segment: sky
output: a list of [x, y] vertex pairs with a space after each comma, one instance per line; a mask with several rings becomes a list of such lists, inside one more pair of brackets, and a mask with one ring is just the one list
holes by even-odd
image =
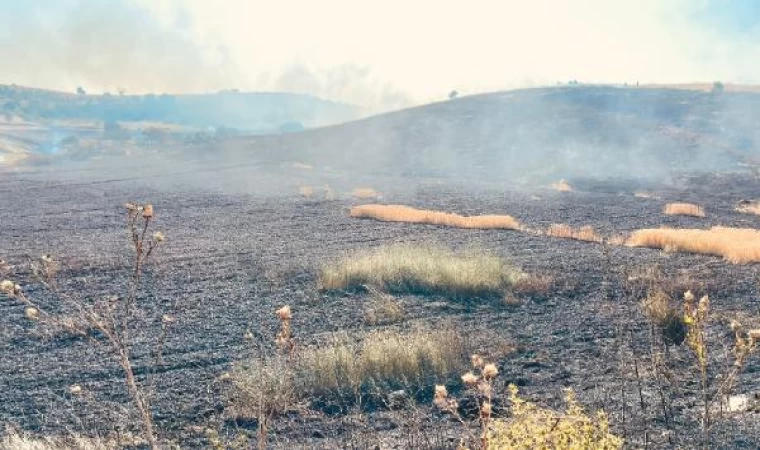
[[197, 93], [223, 90], [299, 92], [380, 110], [440, 100], [453, 90], [465, 94], [525, 87], [551, 85], [572, 80], [589, 83], [666, 83], [704, 81], [760, 83], [760, 0], [387, 0], [381, 1], [337, 0], [0, 0], [0, 82], [72, 91], [81, 86], [89, 92], [168, 93]]

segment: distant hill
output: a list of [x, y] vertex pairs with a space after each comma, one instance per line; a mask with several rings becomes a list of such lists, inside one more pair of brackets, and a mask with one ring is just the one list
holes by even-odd
[[114, 95], [110, 94], [98, 95], [67, 93], [16, 86], [0, 85], [0, 115], [20, 117], [28, 121], [75, 120], [86, 120], [106, 122], [158, 122], [199, 128], [216, 127], [236, 128], [248, 132], [272, 132], [284, 127], [292, 129], [298, 125], [309, 128], [342, 122], [356, 118], [360, 112], [358, 108], [347, 104], [323, 100], [307, 95], [284, 93], [244, 93], [233, 91], [196, 95]]
[[533, 179], [552, 179], [578, 177], [605, 178], [661, 178], [678, 171], [741, 170], [760, 162], [760, 94], [726, 92], [716, 93], [688, 90], [576, 85], [476, 95], [380, 115], [348, 123], [280, 137], [231, 138], [211, 143], [205, 150], [229, 161], [231, 157], [298, 161], [318, 167], [326, 166], [355, 173], [393, 173], [414, 176], [447, 176], [480, 177], [509, 182]]

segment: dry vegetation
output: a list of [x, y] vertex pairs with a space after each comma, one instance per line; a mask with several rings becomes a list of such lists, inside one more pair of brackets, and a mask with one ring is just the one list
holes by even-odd
[[742, 201], [735, 207], [736, 211], [747, 214], [751, 214], [760, 215], [760, 201]]
[[121, 447], [113, 443], [108, 442], [95, 438], [88, 438], [80, 436], [61, 437], [57, 438], [51, 437], [36, 437], [10, 429], [6, 431], [6, 435], [0, 439], [0, 450], [114, 450]]
[[298, 190], [300, 195], [306, 198], [310, 198], [314, 196], [314, 188], [310, 186], [300, 186]]
[[452, 330], [438, 330], [417, 329], [407, 332], [388, 330], [372, 332], [359, 341], [347, 335], [338, 335], [326, 344], [303, 348], [289, 356], [279, 356], [266, 359], [257, 359], [238, 366], [233, 372], [235, 413], [257, 417], [262, 413], [283, 412], [297, 401], [349, 399], [358, 401], [360, 397], [403, 388], [421, 389], [431, 386], [436, 379], [448, 377], [462, 369], [466, 363], [468, 350], [462, 336]]
[[697, 217], [705, 217], [706, 215], [703, 207], [694, 204], [686, 203], [669, 203], [665, 205], [663, 212], [667, 215], [679, 215]]
[[557, 182], [553, 183], [552, 182], [551, 188], [557, 191], [562, 192], [569, 192], [573, 191], [573, 190], [572, 186], [565, 180], [563, 179]]
[[552, 224], [549, 228], [546, 233], [547, 236], [584, 241], [601, 243], [604, 239], [597, 234], [591, 226], [583, 226], [577, 229], [575, 229], [568, 225], [564, 224]]
[[421, 210], [402, 205], [390, 205], [368, 204], [353, 207], [350, 212], [351, 217], [360, 218], [368, 218], [383, 221], [434, 224], [462, 228], [487, 229], [505, 229], [518, 230], [522, 227], [516, 219], [508, 215], [493, 215], [463, 216], [459, 214], [428, 210]]
[[744, 228], [713, 227], [707, 230], [697, 229], [671, 229], [667, 228], [653, 229], [641, 229], [633, 232], [626, 242], [626, 246], [655, 248], [672, 251], [707, 254], [721, 256], [728, 261], [735, 264], [743, 264], [760, 262], [760, 230]]
[[362, 188], [357, 188], [352, 191], [352, 195], [357, 198], [363, 199], [372, 198], [377, 198], [381, 197], [381, 194], [375, 190], [371, 188], [364, 187]]
[[433, 294], [456, 298], [489, 297], [501, 295], [511, 286], [525, 276], [523, 272], [509, 265], [501, 258], [485, 253], [470, 252], [457, 254], [449, 250], [433, 246], [423, 246], [399, 244], [379, 247], [371, 250], [359, 251], [340, 260], [322, 267], [319, 278], [321, 288], [327, 290], [341, 290], [362, 288], [366, 285], [376, 286], [393, 293]]

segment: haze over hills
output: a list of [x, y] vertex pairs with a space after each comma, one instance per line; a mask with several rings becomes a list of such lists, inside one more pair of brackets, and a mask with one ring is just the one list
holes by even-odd
[[[760, 118], [760, 94], [748, 92], [707, 92], [694, 90], [612, 86], [571, 85], [558, 87], [527, 89], [470, 96], [383, 114], [350, 122], [295, 133], [262, 135], [208, 136], [203, 139], [170, 139], [155, 143], [130, 140], [106, 140], [75, 153], [77, 159], [86, 161], [100, 157], [100, 166], [107, 167], [111, 156], [138, 155], [146, 146], [153, 155], [172, 162], [204, 160], [204, 171], [220, 165], [251, 167], [261, 164], [291, 167], [294, 162], [314, 167], [314, 172], [417, 177], [479, 178], [520, 184], [569, 178], [665, 180], [678, 172], [756, 170], [760, 160], [760, 131], [756, 126]], [[65, 161], [70, 155], [62, 151], [48, 162]], [[103, 148], [124, 149], [130, 146], [130, 152], [106, 153]], [[227, 183], [235, 183], [231, 173]]]
[[760, 119], [760, 94], [600, 86], [572, 86], [521, 90], [471, 96], [385, 114], [345, 124], [318, 129], [282, 137], [229, 138], [204, 149], [221, 159], [250, 158], [286, 159], [358, 173], [375, 173], [429, 176], [478, 177], [513, 182], [574, 177], [659, 179], [680, 171], [744, 170], [760, 161], [760, 132], [756, 125]]
[[87, 95], [83, 90], [78, 94], [15, 86], [0, 85], [0, 163], [16, 161], [28, 155], [36, 156], [55, 153], [67, 146], [81, 157], [85, 157], [91, 146], [80, 147], [71, 140], [109, 138], [148, 140], [164, 140], [167, 134], [186, 136], [192, 133], [201, 133], [211, 136], [241, 133], [253, 134], [289, 132], [338, 123], [357, 118], [362, 112], [359, 108], [348, 104], [324, 100], [308, 95], [285, 93], [244, 93], [232, 91], [198, 95]]

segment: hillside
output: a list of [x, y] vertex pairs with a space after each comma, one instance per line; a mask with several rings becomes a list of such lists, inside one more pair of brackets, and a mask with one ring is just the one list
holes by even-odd
[[360, 173], [385, 173], [428, 176], [470, 176], [512, 180], [567, 177], [632, 177], [655, 178], [677, 171], [742, 169], [760, 159], [760, 134], [756, 126], [760, 117], [760, 94], [727, 92], [716, 94], [687, 90], [579, 86], [533, 89], [471, 96], [381, 115], [349, 123], [282, 137], [265, 136], [227, 139], [203, 149], [228, 158], [257, 156], [264, 159], [290, 160]]

